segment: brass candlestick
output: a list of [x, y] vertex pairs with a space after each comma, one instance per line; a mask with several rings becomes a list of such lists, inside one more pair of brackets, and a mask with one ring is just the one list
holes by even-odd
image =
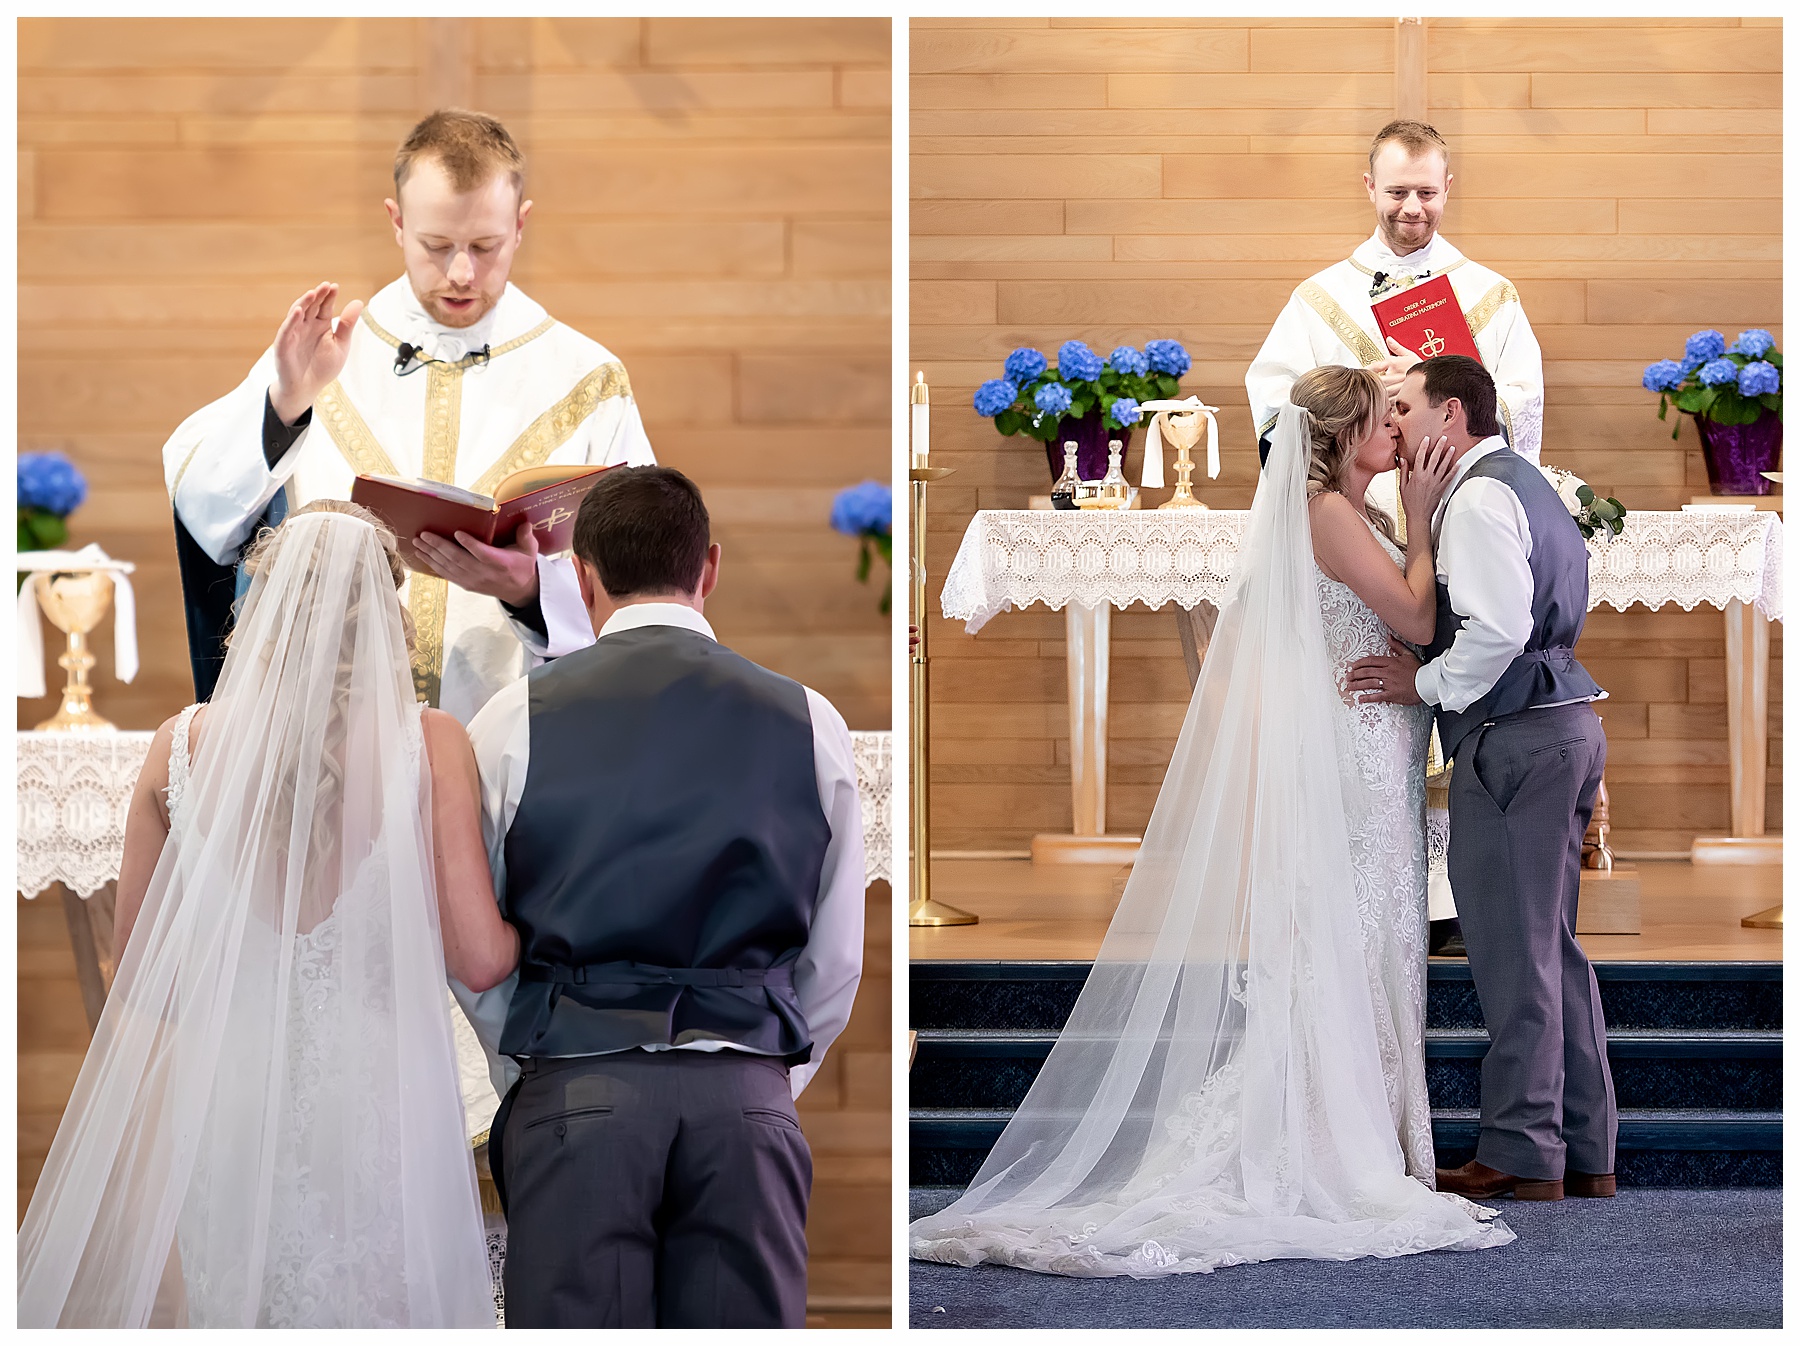
[[1175, 465], [1177, 480], [1172, 497], [1157, 508], [1162, 510], [1207, 509], [1206, 505], [1195, 498], [1192, 489], [1191, 478], [1196, 465], [1191, 456], [1191, 450], [1198, 441], [1201, 433], [1201, 415], [1198, 411], [1158, 413], [1162, 418], [1161, 434], [1179, 450]]
[[104, 616], [112, 596], [113, 580], [107, 572], [97, 570], [45, 573], [36, 578], [38, 602], [54, 625], [67, 634], [68, 650], [56, 662], [69, 673], [58, 713], [35, 727], [41, 731], [64, 732], [87, 732], [110, 731], [116, 727], [93, 710], [87, 675], [97, 661], [87, 648], [86, 637]]
[[910, 615], [917, 634], [910, 651], [910, 879], [909, 926], [957, 926], [978, 923], [978, 916], [936, 901], [930, 895], [929, 786], [929, 670], [927, 650], [926, 543], [926, 485], [950, 475], [953, 469], [928, 467], [928, 446], [924, 429], [929, 394], [922, 375], [910, 392], [913, 409], [914, 442], [909, 480], [910, 572]]

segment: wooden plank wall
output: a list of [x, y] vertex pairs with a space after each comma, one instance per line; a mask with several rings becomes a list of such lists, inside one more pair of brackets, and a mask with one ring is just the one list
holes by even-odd
[[[940, 580], [975, 508], [1021, 508], [1048, 484], [1041, 445], [997, 436], [968, 400], [1013, 347], [1085, 339], [1098, 352], [1160, 336], [1182, 339], [1196, 361], [1182, 388], [1222, 407], [1223, 474], [1201, 494], [1218, 507], [1247, 506], [1257, 466], [1242, 374], [1293, 286], [1371, 234], [1373, 215], [1360, 181], [1370, 135], [1394, 112], [1393, 20], [915, 20], [911, 28], [912, 356], [934, 388], [934, 460], [958, 473], [935, 491], [927, 565]], [[1781, 76], [1779, 20], [1427, 20], [1428, 116], [1451, 141], [1455, 177], [1443, 234], [1515, 282], [1543, 346], [1548, 387], [1544, 455], [1639, 509], [1672, 509], [1708, 488], [1692, 427], [1674, 444], [1638, 380], [1646, 362], [1679, 354], [1687, 334], [1704, 327], [1781, 329]], [[1070, 828], [1063, 616], [1038, 609], [998, 617], [977, 639], [940, 618], [933, 621], [933, 844], [935, 849], [1017, 849], [1035, 832]], [[1695, 833], [1729, 829], [1722, 623], [1713, 609], [1593, 614], [1580, 653], [1614, 699], [1605, 709], [1617, 846], [1684, 851]], [[1114, 618], [1108, 824], [1120, 832], [1146, 822], [1185, 707], [1187, 686], [1171, 614], [1133, 610]], [[1780, 826], [1780, 627], [1772, 680], [1770, 821]]]
[[[137, 562], [143, 671], [130, 687], [112, 679], [110, 629], [99, 633], [98, 706], [125, 728], [151, 728], [192, 698], [159, 447], [181, 418], [238, 383], [296, 294], [327, 277], [364, 296], [398, 275], [399, 261], [383, 211], [395, 144], [434, 105], [473, 105], [505, 119], [530, 159], [534, 213], [513, 279], [559, 317], [606, 344], [626, 362], [657, 456], [693, 475], [706, 493], [727, 563], [710, 615], [727, 644], [824, 692], [858, 729], [889, 726], [890, 634], [873, 589], [854, 581], [856, 546], [825, 523], [835, 489], [890, 472], [890, 29], [886, 19], [363, 19], [151, 20], [31, 19], [20, 23], [20, 448], [66, 450], [88, 475], [94, 495], [72, 520], [74, 538]], [[869, 908], [868, 970], [855, 1022], [802, 1106], [818, 1163], [814, 1295], [842, 1309], [889, 1299], [889, 1234], [866, 1210], [888, 1206], [888, 889], [878, 884]], [[21, 910], [21, 959], [21, 1185], [33, 1181], [86, 1039], [78, 1001], [24, 1008], [54, 971], [60, 912]], [[20, 702], [21, 727], [52, 712], [48, 701]]]

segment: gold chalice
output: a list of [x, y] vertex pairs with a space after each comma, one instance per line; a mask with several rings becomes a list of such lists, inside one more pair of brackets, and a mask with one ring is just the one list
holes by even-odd
[[1202, 415], [1197, 411], [1159, 412], [1162, 436], [1178, 450], [1174, 466], [1177, 478], [1173, 496], [1157, 508], [1163, 510], [1202, 509], [1209, 508], [1193, 496], [1191, 480], [1195, 465], [1190, 451], [1199, 441], [1202, 430]]
[[67, 732], [112, 731], [116, 726], [93, 711], [87, 675], [97, 660], [88, 650], [86, 638], [104, 616], [112, 596], [113, 579], [105, 570], [42, 573], [36, 581], [39, 603], [52, 623], [68, 635], [68, 650], [56, 662], [69, 673], [59, 710], [53, 717], [35, 726], [40, 731]]

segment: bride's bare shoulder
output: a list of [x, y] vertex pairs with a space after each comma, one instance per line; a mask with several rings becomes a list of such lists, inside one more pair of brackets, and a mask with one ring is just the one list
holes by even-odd
[[1310, 495], [1307, 503], [1310, 522], [1315, 531], [1323, 525], [1327, 527], [1347, 527], [1358, 520], [1357, 512], [1346, 497], [1334, 490], [1319, 490]]
[[453, 715], [435, 708], [423, 707], [421, 713], [421, 722], [423, 745], [434, 776], [443, 776], [446, 772], [459, 773], [468, 764], [473, 763], [473, 750], [466, 729]]

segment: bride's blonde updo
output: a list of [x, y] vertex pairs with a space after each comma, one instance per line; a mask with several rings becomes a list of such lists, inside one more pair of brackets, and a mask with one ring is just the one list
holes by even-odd
[[[319, 513], [334, 513], [357, 519], [372, 526], [383, 549], [396, 590], [404, 586], [409, 570], [399, 551], [396, 535], [388, 525], [368, 509], [349, 501], [322, 497], [292, 511], [286, 519]], [[253, 577], [272, 563], [284, 536], [283, 527], [277, 526], [263, 528], [243, 555], [243, 567]], [[410, 613], [401, 605], [400, 617], [407, 648], [410, 654], [415, 648], [415, 627]], [[232, 637], [228, 632], [225, 643], [229, 646]]]
[[[1380, 378], [1367, 368], [1326, 365], [1311, 370], [1296, 380], [1289, 394], [1291, 402], [1308, 410], [1310, 435], [1307, 481], [1308, 498], [1329, 490], [1341, 494], [1354, 447], [1367, 436], [1386, 409], [1386, 395]], [[1400, 545], [1393, 522], [1381, 508], [1366, 504], [1369, 519], [1390, 540]]]

